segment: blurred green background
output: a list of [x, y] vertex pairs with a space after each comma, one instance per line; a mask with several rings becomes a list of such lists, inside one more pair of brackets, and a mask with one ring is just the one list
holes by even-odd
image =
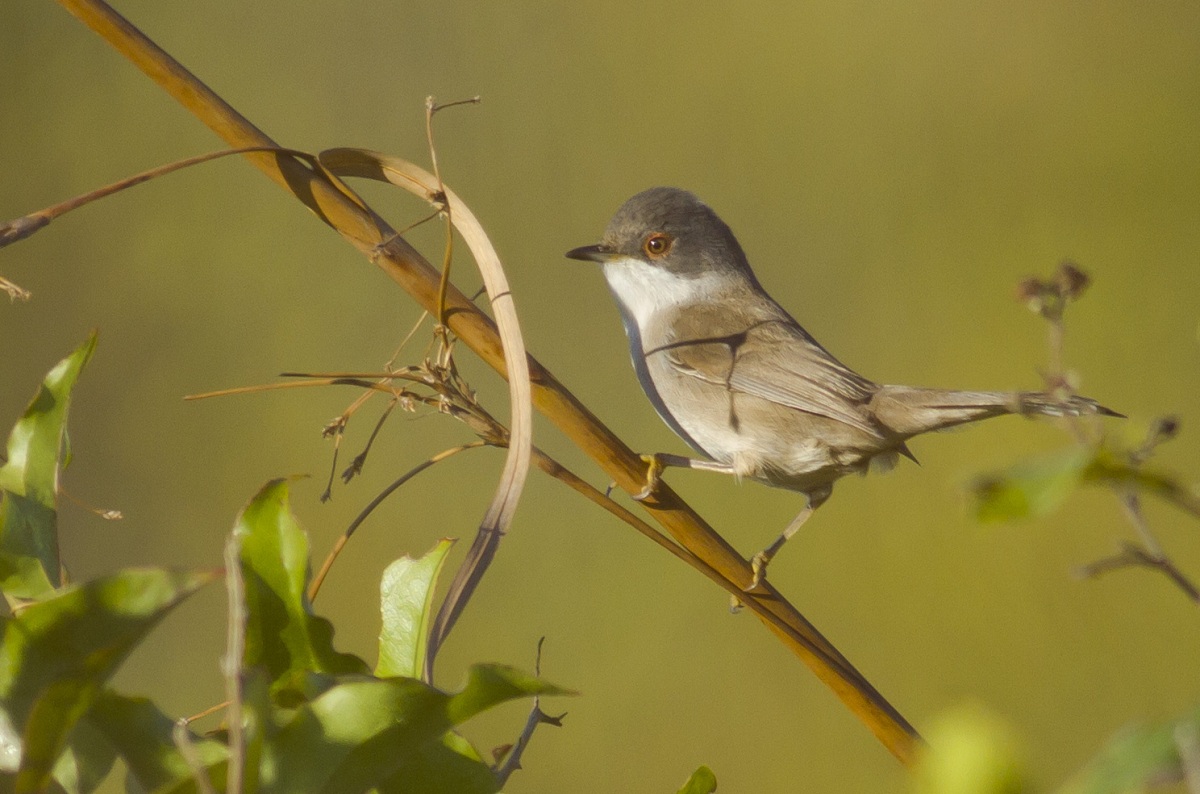
[[[684, 451], [639, 392], [616, 313], [598, 272], [561, 253], [596, 240], [611, 212], [632, 193], [659, 183], [694, 189], [732, 224], [765, 286], [833, 353], [874, 380], [972, 388], [1035, 388], [1046, 356], [1043, 325], [1012, 299], [1016, 280], [1073, 257], [1096, 281], [1068, 318], [1068, 362], [1083, 375], [1083, 391], [1141, 422], [1170, 411], [1182, 417], [1184, 436], [1161, 452], [1162, 464], [1197, 477], [1200, 367], [1200, 7], [1193, 3], [739, 3], [355, 3], [125, 0], [116, 7], [282, 145], [308, 149], [364, 145], [426, 163], [422, 102], [482, 95], [484, 104], [437, 117], [442, 173], [485, 224], [508, 267], [529, 348], [635, 449]], [[34, 292], [32, 302], [0, 305], [0, 425], [11, 426], [46, 370], [98, 327], [102, 339], [73, 405], [67, 491], [84, 502], [123, 510], [125, 520], [108, 524], [69, 504], [63, 508], [63, 554], [78, 579], [137, 563], [214, 567], [236, 512], [267, 477], [308, 472], [294, 499], [319, 556], [377, 490], [423, 458], [469, 436], [446, 417], [397, 417], [386, 428], [363, 477], [319, 504], [332, 450], [319, 431], [356, 395], [349, 391], [293, 391], [184, 404], [183, 394], [268, 381], [283, 370], [379, 370], [418, 313], [408, 296], [256, 171], [234, 158], [174, 175], [79, 211], [0, 255], [0, 273]], [[1161, 577], [1140, 571], [1075, 582], [1072, 567], [1107, 554], [1130, 532], [1110, 494], [1087, 491], [1051, 518], [1012, 526], [976, 525], [963, 491], [975, 474], [1068, 442], [1051, 424], [1008, 419], [912, 444], [923, 465], [902, 464], [891, 476], [848, 480], [770, 569], [774, 581], [919, 728], [964, 699], [980, 699], [1024, 735], [1030, 767], [1048, 784], [1067, 776], [1121, 723], [1176, 714], [1200, 699], [1195, 609]], [[504, 661], [528, 668], [544, 634], [543, 675], [584, 695], [549, 707], [569, 711], [564, 730], [541, 730], [509, 790], [672, 792], [699, 763], [712, 765], [724, 791], [904, 791], [905, 775], [880, 745], [750, 615], [729, 616], [724, 593], [556, 483], [535, 474], [497, 562], [439, 661], [440, 684], [454, 688], [470, 661]], [[0, 217], [13, 217], [162, 162], [220, 147], [215, 137], [52, 1], [7, 0], [0, 31]], [[399, 554], [425, 552], [439, 536], [471, 537], [502, 463], [499, 451], [463, 455], [410, 483], [364, 526], [332, 573], [317, 607], [339, 625], [338, 647], [373, 658], [379, 572]], [[153, 696], [172, 714], [192, 713], [219, 700], [224, 596], [213, 587], [174, 614], [122, 669], [119, 686]], [[799, 496], [700, 473], [672, 472], [668, 479], [747, 555], [762, 547], [800, 507]], [[1179, 565], [1200, 574], [1196, 524], [1155, 503], [1148, 515]], [[540, 420], [535, 441], [598, 485], [607, 478]], [[513, 740], [525, 708], [515, 704], [471, 733], [484, 748]], [[427, 211], [408, 195], [368, 186], [363, 192], [401, 226]], [[468, 376], [495, 412], [505, 411], [503, 384], [463, 353]], [[350, 428], [343, 464], [364, 444], [375, 414], [368, 409]], [[442, 238], [432, 223], [411, 236], [436, 261]], [[479, 285], [464, 252], [455, 273], [467, 292]]]

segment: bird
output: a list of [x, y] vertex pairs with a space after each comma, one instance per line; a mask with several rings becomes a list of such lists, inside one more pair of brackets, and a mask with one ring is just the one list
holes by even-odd
[[692, 192], [672, 187], [654, 187], [630, 197], [613, 215], [597, 244], [573, 248], [565, 257], [599, 264], [620, 312], [637, 378], [659, 416], [700, 458], [661, 453], [648, 456], [647, 486], [634, 499], [650, 498], [665, 467], [676, 466], [719, 472], [797, 492], [805, 497], [805, 505], [774, 542], [750, 558], [752, 576], [747, 593], [762, 584], [769, 561], [831, 495], [835, 482], [846, 475], [890, 468], [902, 457], [917, 461], [907, 443], [913, 436], [1007, 414], [1056, 416], [1121, 415], [1086, 397], [1038, 392], [964, 391], [878, 383], [856, 372], [831, 354], [762, 288], [730, 227]]

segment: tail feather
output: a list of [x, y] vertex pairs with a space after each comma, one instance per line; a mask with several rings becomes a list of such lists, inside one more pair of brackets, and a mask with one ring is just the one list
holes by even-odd
[[881, 387], [872, 399], [871, 408], [876, 418], [892, 432], [905, 437], [1007, 414], [1061, 416], [1100, 415], [1118, 417], [1124, 416], [1088, 398], [1073, 396], [1062, 399], [1044, 392], [974, 392], [887, 385]]

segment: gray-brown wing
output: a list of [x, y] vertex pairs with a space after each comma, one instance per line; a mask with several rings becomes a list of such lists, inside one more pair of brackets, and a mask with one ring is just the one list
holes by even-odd
[[879, 387], [839, 362], [796, 325], [782, 322], [767, 322], [752, 327], [742, 334], [722, 339], [705, 339], [690, 343], [681, 341], [662, 351], [678, 371], [714, 383], [723, 384], [733, 391], [751, 395], [796, 410], [842, 422], [871, 435], [879, 436], [880, 430], [870, 419], [864, 406]]

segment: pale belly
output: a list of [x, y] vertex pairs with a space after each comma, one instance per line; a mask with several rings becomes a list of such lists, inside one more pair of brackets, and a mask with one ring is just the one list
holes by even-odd
[[700, 453], [733, 469], [735, 475], [786, 489], [809, 493], [824, 490], [842, 476], [867, 471], [875, 457], [886, 465], [896, 454], [881, 447], [877, 438], [856, 439], [841, 423], [781, 406], [750, 395], [730, 392], [723, 384], [713, 383], [679, 372], [662, 358], [651, 355], [646, 363], [646, 374], [653, 379], [658, 395], [652, 400], [663, 419]]

